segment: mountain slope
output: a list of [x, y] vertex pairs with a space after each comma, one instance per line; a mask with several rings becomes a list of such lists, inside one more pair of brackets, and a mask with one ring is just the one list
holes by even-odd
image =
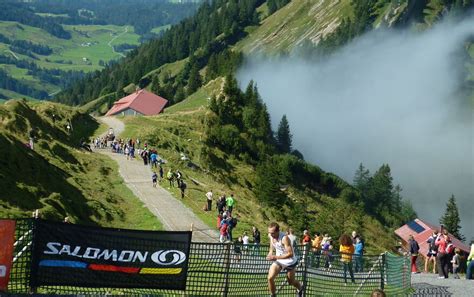
[[249, 36], [238, 43], [235, 47], [236, 50], [241, 50], [247, 54], [252, 54], [262, 52], [277, 53], [288, 52], [292, 49], [299, 46], [305, 41], [309, 41], [316, 44], [321, 38], [334, 31], [339, 25], [343, 19], [352, 16], [352, 8], [349, 0], [332, 1], [322, 0], [318, 1], [304, 0], [294, 0], [262, 21], [261, 25], [254, 29]]
[[[0, 218], [19, 218], [30, 217], [35, 208], [40, 210], [42, 217], [55, 220], [61, 220], [68, 215], [73, 222], [106, 226], [124, 226], [136, 228], [156, 229], [161, 227], [152, 214], [144, 209], [141, 204], [122, 183], [117, 173], [116, 165], [108, 158], [82, 150], [78, 145], [81, 139], [90, 136], [99, 125], [91, 117], [72, 108], [53, 103], [28, 103], [24, 101], [11, 100], [0, 107], [0, 144], [3, 149], [3, 156], [0, 162]], [[25, 145], [31, 133], [35, 138], [34, 151]], [[68, 134], [68, 124], [71, 130]]]

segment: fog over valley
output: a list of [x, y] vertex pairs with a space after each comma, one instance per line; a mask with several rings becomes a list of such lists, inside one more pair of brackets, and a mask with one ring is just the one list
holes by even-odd
[[318, 165], [324, 170], [336, 173], [351, 184], [357, 168], [361, 162], [373, 174], [383, 163], [390, 164], [395, 185], [399, 183], [403, 187], [402, 197], [411, 201], [420, 218], [437, 226], [446, 209], [446, 203], [451, 195], [455, 195], [461, 219], [461, 232], [469, 241], [474, 235], [473, 199], [474, 195], [473, 107], [470, 101], [459, 93], [465, 77], [466, 40], [474, 35], [474, 18], [462, 21], [447, 21], [423, 32], [391, 30], [376, 30], [352, 42], [328, 58], [313, 62], [294, 57], [279, 59], [252, 58], [239, 72], [238, 78], [242, 86], [246, 86], [249, 80], [254, 80], [264, 101], [267, 105], [275, 130], [283, 114], [287, 115], [293, 137], [293, 147], [302, 152], [306, 160]]

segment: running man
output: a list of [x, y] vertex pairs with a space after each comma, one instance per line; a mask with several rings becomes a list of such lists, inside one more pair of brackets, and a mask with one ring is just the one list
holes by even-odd
[[[268, 285], [272, 297], [276, 297], [276, 292], [275, 279], [282, 270], [286, 270], [288, 283], [296, 288], [298, 296], [303, 296], [303, 288], [299, 281], [295, 280], [296, 265], [297, 267], [298, 262], [289, 238], [284, 232], [280, 232], [280, 229], [278, 223], [273, 222], [268, 226], [269, 242], [270, 240], [269, 251], [267, 256], [267, 260], [274, 261], [270, 267], [268, 274]], [[272, 255], [274, 250], [276, 251], [276, 255]]]

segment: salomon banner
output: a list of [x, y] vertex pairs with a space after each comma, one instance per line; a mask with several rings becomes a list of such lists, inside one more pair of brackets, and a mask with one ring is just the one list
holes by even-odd
[[120, 229], [89, 227], [64, 223], [55, 223], [42, 220], [35, 220], [34, 239], [34, 255], [32, 271], [32, 286], [36, 287], [44, 285], [64, 285], [88, 287], [145, 288], [180, 290], [185, 290], [191, 237], [192, 232], [143, 231]]
[[13, 257], [15, 231], [16, 221], [12, 220], [0, 220], [0, 291], [7, 291]]

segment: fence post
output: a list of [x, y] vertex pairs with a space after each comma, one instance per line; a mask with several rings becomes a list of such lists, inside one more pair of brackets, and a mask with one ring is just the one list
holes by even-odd
[[309, 266], [307, 261], [311, 261], [311, 257], [308, 256], [310, 251], [309, 246], [310, 248], [310, 244], [308, 243], [307, 242], [304, 246], [303, 261], [304, 265], [303, 266], [303, 284], [302, 284], [304, 288], [303, 295], [306, 296], [307, 288], [307, 272], [308, 266]]
[[[36, 228], [37, 220], [41, 220], [37, 217], [33, 218], [35, 219], [29, 219], [30, 225], [32, 232], [30, 250], [29, 252], [31, 256], [30, 261], [30, 269], [29, 271], [30, 273], [28, 282], [29, 294], [36, 294], [37, 290], [36, 283], [37, 267], [37, 263], [36, 254], [34, 253], [35, 249], [36, 241]], [[35, 214], [38, 215], [38, 209]]]
[[224, 260], [225, 270], [224, 275], [225, 279], [223, 291], [223, 297], [227, 297], [228, 296], [229, 286], [229, 274], [231, 262], [231, 257], [230, 248], [231, 244], [229, 243], [224, 243], [225, 250], [224, 253]]
[[381, 274], [380, 287], [383, 291], [384, 289], [385, 272], [386, 257], [386, 253], [385, 253], [383, 254], [382, 255], [382, 260], [380, 272]]

